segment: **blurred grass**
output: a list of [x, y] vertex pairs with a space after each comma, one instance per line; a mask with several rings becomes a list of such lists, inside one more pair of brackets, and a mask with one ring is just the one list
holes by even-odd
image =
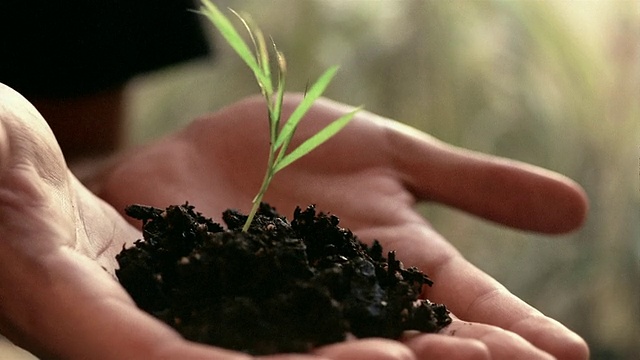
[[[434, 204], [420, 204], [421, 210], [471, 261], [506, 285], [515, 294], [585, 337], [592, 348], [593, 359], [634, 359], [640, 352], [640, 170], [640, 2], [632, 1], [495, 1], [273, 0], [268, 6], [259, 0], [217, 2], [250, 13], [267, 34], [271, 34], [288, 58], [290, 89], [300, 91], [330, 65], [341, 64], [341, 69], [327, 96], [415, 126], [441, 139], [463, 147], [529, 162], [567, 175], [585, 187], [592, 204], [588, 221], [578, 233], [557, 237], [548, 237], [505, 229]], [[249, 71], [221, 44], [214, 63], [196, 62], [139, 78], [130, 86], [131, 143], [145, 142], [182, 125], [198, 115], [216, 109], [257, 91]]]

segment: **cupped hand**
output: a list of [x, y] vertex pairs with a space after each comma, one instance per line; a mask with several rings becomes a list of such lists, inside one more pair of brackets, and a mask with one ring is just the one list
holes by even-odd
[[[250, 359], [244, 354], [188, 342], [167, 326], [139, 310], [134, 303], [110, 273], [115, 265], [114, 257], [124, 245], [140, 237], [140, 232], [125, 221], [117, 211], [88, 191], [69, 171], [54, 137], [43, 119], [27, 101], [8, 87], [0, 84], [0, 333], [41, 358], [84, 359]], [[408, 348], [395, 342], [372, 340], [332, 345], [321, 349], [319, 355], [280, 355], [271, 359], [351, 359], [356, 352], [361, 358], [384, 359], [410, 359], [413, 355]]]
[[[455, 148], [396, 122], [361, 111], [343, 131], [313, 152], [277, 174], [264, 199], [284, 214], [291, 214], [295, 207], [314, 203], [319, 210], [339, 215], [343, 226], [348, 227], [363, 240], [379, 239], [386, 250], [394, 249], [407, 266], [420, 266], [435, 282], [435, 286], [427, 290], [429, 299], [446, 304], [459, 319], [438, 335], [420, 335], [405, 339], [404, 343], [415, 355], [446, 359], [467, 358], [521, 359], [535, 358], [588, 359], [588, 348], [581, 338], [556, 321], [545, 316], [508, 292], [503, 286], [465, 260], [459, 252], [436, 232], [413, 208], [417, 201], [435, 201], [455, 207], [492, 221], [516, 228], [547, 233], [560, 233], [573, 230], [583, 223], [587, 206], [583, 191], [573, 182], [557, 174], [517, 162], [483, 155]], [[87, 182], [92, 190], [119, 210], [133, 202], [163, 207], [188, 201], [207, 216], [218, 217], [226, 207], [247, 211], [264, 175], [268, 145], [266, 111], [261, 99], [253, 97], [232, 105], [214, 114], [198, 119], [182, 130], [148, 145], [126, 153]], [[326, 100], [317, 101], [300, 126], [291, 148], [351, 108]], [[285, 101], [285, 115], [289, 114], [300, 99], [300, 95], [288, 95]]]

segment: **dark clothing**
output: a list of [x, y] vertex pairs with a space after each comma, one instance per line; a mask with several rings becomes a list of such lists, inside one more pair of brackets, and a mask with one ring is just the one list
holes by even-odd
[[0, 0], [0, 81], [28, 97], [60, 98], [91, 94], [121, 85], [135, 75], [208, 54], [209, 47], [200, 25], [202, 16], [192, 11], [200, 6], [189, 0]]

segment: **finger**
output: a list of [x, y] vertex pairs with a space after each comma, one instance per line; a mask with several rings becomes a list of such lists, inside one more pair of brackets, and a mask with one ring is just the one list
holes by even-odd
[[496, 360], [524, 359], [551, 360], [555, 359], [555, 357], [541, 350], [516, 334], [497, 327], [479, 323], [471, 323], [459, 321], [455, 321], [444, 330], [449, 336], [456, 337], [476, 339], [482, 342], [488, 350], [491, 359]]
[[401, 341], [412, 350], [418, 359], [439, 360], [488, 360], [492, 358], [487, 345], [480, 341], [472, 338], [466, 338], [446, 336], [435, 334], [419, 334], [406, 337]]
[[273, 360], [332, 360], [329, 358], [306, 354], [292, 353], [290, 354], [282, 354], [272, 355], [261, 357], [258, 359]]
[[434, 282], [433, 287], [425, 289], [426, 297], [436, 302], [443, 303], [454, 313], [465, 321], [489, 324], [517, 333], [535, 346], [562, 359], [588, 359], [588, 348], [584, 340], [558, 322], [547, 317], [509, 292], [505, 287], [467, 261], [444, 239], [426, 224], [416, 223], [402, 226], [374, 229], [360, 232], [363, 238], [379, 238], [386, 248], [395, 250], [406, 266], [417, 266], [428, 274]]
[[451, 303], [451, 295], [442, 295], [441, 292], [446, 291], [450, 294], [464, 294], [458, 298], [454, 312], [460, 314], [461, 318], [470, 321], [491, 324], [518, 334], [525, 338], [535, 346], [563, 359], [588, 359], [588, 349], [583, 339], [556, 321], [547, 317], [512, 294], [499, 283], [469, 263], [460, 256], [454, 256], [435, 271], [434, 276], [447, 285], [442, 286], [437, 296], [445, 296], [449, 299], [444, 302]]
[[314, 350], [314, 354], [325, 356], [332, 359], [339, 360], [415, 360], [416, 358], [410, 349], [399, 342], [385, 339], [372, 338], [349, 341], [325, 346]]
[[587, 208], [586, 196], [583, 191], [576, 183], [556, 173], [515, 161], [497, 158], [453, 147], [406, 126], [393, 122], [387, 122], [388, 149], [393, 155], [393, 162], [404, 176], [407, 186], [421, 199], [437, 201], [461, 209], [489, 220], [517, 228], [548, 233], [563, 233], [579, 227], [585, 219]]
[[[156, 348], [151, 351], [144, 352], [136, 350], [136, 354], [128, 353], [119, 359], [129, 358], [144, 359], [161, 359], [202, 360], [209, 359], [213, 360], [217, 359], [234, 360], [251, 360], [255, 358], [246, 354], [228, 350], [195, 343], [178, 339], [172, 339], [172, 341], [162, 344], [156, 341]], [[104, 359], [110, 359], [106, 357]], [[281, 359], [285, 360], [286, 358]]]
[[[523, 163], [481, 154], [451, 146], [406, 125], [361, 110], [348, 127], [331, 141], [349, 145], [352, 152], [351, 156], [336, 155], [332, 146], [320, 147], [307, 156], [307, 160], [322, 157], [332, 157], [332, 169], [321, 168], [323, 172], [349, 171], [354, 172], [367, 167], [390, 166], [399, 172], [402, 182], [420, 199], [436, 201], [458, 208], [489, 220], [517, 228], [548, 233], [560, 233], [572, 230], [580, 226], [586, 217], [587, 203], [584, 191], [573, 181], [556, 173]], [[307, 115], [308, 121], [299, 131], [298, 138], [306, 138], [329, 120], [336, 118], [353, 108], [325, 99], [319, 99]], [[285, 112], [299, 100], [299, 95], [289, 95], [285, 108]]]
[[334, 360], [327, 357], [310, 354], [303, 354], [293, 353], [291, 354], [281, 354], [273, 355], [261, 356], [257, 359], [272, 360]]

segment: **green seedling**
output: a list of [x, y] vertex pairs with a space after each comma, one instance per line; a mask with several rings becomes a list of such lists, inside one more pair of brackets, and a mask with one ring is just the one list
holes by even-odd
[[[253, 51], [227, 17], [213, 4], [208, 0], [202, 0], [202, 6], [200, 12], [210, 20], [228, 43], [253, 72], [266, 102], [268, 113], [270, 140], [267, 169], [261, 187], [252, 202], [252, 206], [246, 222], [243, 227], [243, 231], [247, 231], [275, 174], [319, 146], [337, 133], [349, 123], [360, 108], [354, 110], [338, 118], [317, 133], [306, 140], [292, 151], [287, 152], [292, 138], [300, 122], [316, 100], [321, 96], [337, 72], [338, 67], [334, 66], [325, 71], [308, 89], [303, 99], [283, 125], [281, 119], [286, 73], [286, 61], [284, 55], [278, 49], [272, 39], [271, 44], [272, 52], [270, 52], [264, 36], [260, 30], [247, 15], [237, 13], [232, 10], [245, 27], [253, 44]], [[275, 79], [271, 72], [272, 66], [276, 69]], [[277, 61], [272, 65], [272, 57]]]

